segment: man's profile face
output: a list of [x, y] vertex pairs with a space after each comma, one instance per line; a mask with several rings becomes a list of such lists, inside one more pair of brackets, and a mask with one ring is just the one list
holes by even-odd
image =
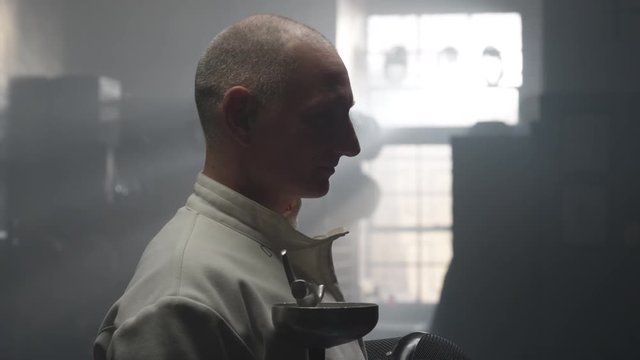
[[325, 195], [329, 188], [329, 177], [333, 174], [341, 156], [355, 156], [360, 152], [359, 144], [349, 117], [349, 111], [353, 103], [353, 97], [347, 72], [338, 55], [331, 49], [318, 48], [308, 44], [298, 43], [292, 45], [290, 50], [298, 60], [298, 65], [293, 69], [287, 85], [282, 103], [264, 110], [259, 116], [255, 124], [254, 155], [257, 173], [255, 174], [269, 191], [274, 191], [290, 197], [317, 197]]

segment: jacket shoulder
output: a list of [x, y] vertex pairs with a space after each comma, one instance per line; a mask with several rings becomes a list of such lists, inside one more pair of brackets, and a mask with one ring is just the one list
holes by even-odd
[[94, 360], [147, 359], [205, 359], [209, 358], [224, 359], [255, 359], [253, 353], [236, 332], [214, 309], [190, 299], [178, 296], [167, 296], [153, 304], [144, 307], [141, 311], [118, 326], [114, 324], [106, 324], [100, 331], [94, 345]]

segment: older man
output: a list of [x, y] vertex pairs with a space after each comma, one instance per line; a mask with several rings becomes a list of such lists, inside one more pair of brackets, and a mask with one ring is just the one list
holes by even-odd
[[[289, 19], [271, 15], [258, 15], [243, 20], [231, 26], [215, 37], [198, 64], [195, 85], [195, 98], [207, 145], [205, 165], [186, 204], [148, 245], [124, 294], [108, 312], [95, 343], [94, 358], [102, 359], [305, 359], [304, 349], [274, 336], [271, 314], [271, 304], [293, 301], [283, 269], [280, 249], [288, 249], [295, 272], [301, 277], [326, 286], [325, 301], [343, 301], [333, 269], [331, 253], [331, 242], [345, 233], [339, 231], [311, 239], [295, 230], [294, 224], [301, 197], [320, 197], [328, 192], [330, 178], [341, 156], [354, 156], [361, 151], [348, 114], [353, 102], [347, 71], [331, 43], [315, 30]], [[354, 342], [327, 350], [327, 359], [363, 359], [361, 345]]]

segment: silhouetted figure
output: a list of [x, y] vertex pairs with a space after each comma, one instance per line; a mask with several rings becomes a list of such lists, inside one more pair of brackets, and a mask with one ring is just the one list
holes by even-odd
[[[331, 260], [331, 243], [345, 232], [331, 233], [319, 238], [308, 238], [293, 227], [302, 197], [321, 197], [329, 191], [329, 180], [342, 156], [354, 156], [360, 152], [359, 144], [349, 117], [353, 99], [346, 69], [332, 44], [315, 30], [287, 18], [269, 15], [260, 15], [247, 18], [229, 27], [215, 37], [198, 64], [195, 82], [195, 99], [206, 140], [205, 165], [187, 202], [148, 245], [124, 294], [108, 312], [95, 343], [94, 359], [305, 359], [305, 348], [276, 338], [271, 320], [271, 305], [293, 300], [280, 258], [280, 249], [287, 249], [295, 272], [298, 276], [326, 287], [325, 301], [343, 301]], [[363, 350], [356, 341], [327, 350], [327, 359], [363, 359]]]

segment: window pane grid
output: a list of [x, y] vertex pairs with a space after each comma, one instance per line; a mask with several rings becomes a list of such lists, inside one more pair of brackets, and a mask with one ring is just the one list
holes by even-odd
[[451, 235], [451, 157], [449, 145], [395, 145], [384, 147], [377, 159], [366, 164], [363, 168], [365, 172], [378, 182], [382, 191], [382, 196], [375, 212], [365, 225], [365, 244], [366, 254], [363, 275], [367, 278], [365, 282], [374, 283], [371, 293], [376, 301], [438, 303], [443, 278], [452, 256]]

